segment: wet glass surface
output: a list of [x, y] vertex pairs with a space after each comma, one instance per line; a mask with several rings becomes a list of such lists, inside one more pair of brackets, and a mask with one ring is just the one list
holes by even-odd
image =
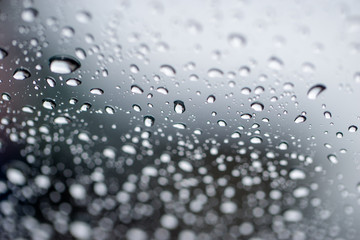
[[139, 1], [27, 1], [0, 1], [0, 239], [130, 239], [170, 239], [189, 240], [195, 239], [308, 240], [358, 240], [360, 233], [360, 140], [358, 128], [360, 119], [360, 1], [280, 1]]

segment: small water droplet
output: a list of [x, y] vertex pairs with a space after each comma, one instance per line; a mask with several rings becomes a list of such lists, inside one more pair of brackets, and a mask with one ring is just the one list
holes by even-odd
[[72, 121], [67, 117], [63, 116], [58, 116], [60, 117], [56, 117], [54, 120], [54, 123], [59, 125], [63, 125], [68, 124]]
[[44, 108], [51, 110], [55, 109], [56, 108], [56, 104], [54, 100], [52, 99], [46, 98], [48, 99], [44, 99], [42, 100], [43, 104], [42, 104]]
[[231, 47], [235, 48], [244, 47], [246, 45], [246, 41], [245, 37], [241, 34], [235, 33], [231, 34], [230, 34], [228, 38], [229, 43]]
[[144, 125], [147, 127], [151, 127], [153, 126], [155, 121], [154, 117], [150, 116], [145, 116], [144, 119]]
[[132, 85], [131, 88], [131, 92], [137, 94], [142, 94], [143, 93], [143, 89], [136, 85]]
[[258, 144], [262, 143], [263, 139], [262, 141], [262, 138], [255, 136], [256, 137], [251, 137], [250, 140], [251, 143], [254, 144]]
[[342, 138], [343, 137], [343, 133], [341, 132], [337, 132], [336, 135], [337, 138]]
[[135, 104], [132, 106], [133, 108], [136, 112], [140, 112], [141, 111], [141, 107], [139, 105]]
[[131, 65], [130, 66], [130, 72], [134, 73], [135, 74], [139, 72], [139, 67], [137, 65], [133, 64]]
[[332, 115], [329, 111], [325, 111], [327, 112], [324, 112], [324, 115], [326, 119], [330, 119], [332, 116]]
[[68, 38], [72, 38], [74, 36], [75, 32], [75, 30], [71, 27], [67, 26], [63, 28], [62, 27], [61, 33], [63, 37]]
[[306, 175], [304, 171], [299, 169], [294, 169], [290, 171], [289, 175], [290, 179], [295, 180], [301, 180], [306, 178]]
[[46, 80], [49, 86], [51, 87], [55, 87], [56, 86], [56, 82], [55, 79], [51, 78], [52, 77], [47, 77]]
[[81, 106], [80, 111], [86, 111], [91, 110], [89, 109], [93, 106], [89, 103], [85, 103]]
[[162, 94], [167, 95], [168, 94], [168, 90], [166, 88], [162, 87], [158, 87], [157, 89], [157, 93], [158, 92]]
[[134, 155], [135, 153], [136, 155], [136, 150], [134, 146], [127, 144], [122, 146], [122, 151], [128, 154]]
[[288, 148], [288, 144], [285, 142], [281, 142], [278, 147], [279, 147], [280, 150], [287, 150]]
[[35, 109], [33, 106], [27, 105], [23, 107], [22, 106], [22, 111], [28, 113], [34, 113]]
[[231, 138], [235, 138], [234, 139], [242, 137], [240, 136], [242, 135], [238, 132], [235, 132], [231, 134]]
[[338, 160], [336, 156], [332, 154], [331, 154], [327, 156], [328, 160], [333, 164], [337, 164], [338, 162]]
[[160, 68], [160, 72], [161, 72], [166, 76], [170, 77], [174, 77], [176, 73], [176, 71], [172, 66], [168, 65], [162, 65]]
[[217, 124], [221, 127], [225, 127], [227, 124], [224, 120], [218, 120]]
[[85, 24], [89, 22], [89, 20], [90, 22], [92, 17], [91, 14], [89, 12], [85, 11], [79, 11], [76, 15], [76, 20], [81, 23]]
[[115, 113], [115, 112], [114, 108], [110, 106], [106, 106], [105, 108], [105, 112], [108, 114], [112, 114], [111, 115]]
[[11, 99], [11, 97], [9, 93], [2, 93], [2, 100], [6, 101], [10, 101]]
[[86, 52], [81, 48], [76, 48], [75, 50], [75, 54], [79, 59], [84, 60], [86, 57]]
[[302, 115], [298, 115], [295, 119], [294, 122], [296, 123], [300, 123], [305, 122], [307, 118], [306, 117]]
[[175, 100], [177, 101], [174, 101], [174, 111], [179, 114], [182, 114], [185, 110], [185, 106], [183, 102], [179, 100]]
[[92, 88], [90, 91], [90, 93], [96, 95], [100, 95], [104, 94], [104, 91], [102, 89], [98, 88]]
[[172, 125], [174, 126], [172, 127], [179, 129], [186, 129], [186, 125], [182, 123], [176, 123]]
[[38, 11], [36, 9], [32, 8], [27, 8], [22, 11], [21, 16], [23, 20], [23, 21], [28, 22], [33, 22], [37, 16], [38, 15]]
[[207, 103], [214, 103], [216, 99], [214, 95], [209, 95], [207, 99]]
[[189, 162], [185, 160], [180, 160], [178, 164], [179, 168], [186, 172], [190, 172], [193, 171], [193, 167]]
[[268, 61], [268, 67], [273, 70], [278, 71], [282, 69], [283, 68], [283, 64], [282, 60], [278, 59], [280, 58], [275, 57], [271, 57]]
[[0, 48], [0, 60], [4, 59], [8, 54], [7, 51], [3, 50], [5, 49]]
[[312, 100], [315, 100], [326, 88], [326, 86], [322, 84], [318, 84], [313, 86], [312, 86], [307, 93], [308, 98]]
[[22, 68], [17, 68], [19, 69], [16, 69], [13, 75], [14, 79], [19, 80], [23, 80], [30, 77], [31, 76], [30, 72], [26, 69]]
[[251, 114], [245, 113], [240, 116], [242, 118], [240, 119], [248, 120], [252, 118]]
[[208, 77], [213, 78], [219, 78], [223, 77], [223, 72], [219, 69], [213, 68], [209, 70], [208, 71]]
[[66, 83], [68, 86], [79, 86], [81, 83], [81, 81], [75, 78], [71, 78], [67, 80]]
[[75, 71], [76, 70], [81, 66], [80, 62], [74, 58], [69, 56], [56, 55], [49, 59], [50, 70], [55, 73], [62, 74], [68, 74]]
[[354, 125], [351, 125], [348, 129], [349, 132], [352, 133], [356, 132], [358, 129], [358, 127]]
[[245, 87], [241, 89], [241, 93], [245, 95], [249, 95], [251, 93], [251, 89], [247, 87]]
[[264, 105], [263, 104], [258, 102], [255, 102], [251, 104], [251, 108], [252, 108], [256, 111], [263, 111], [264, 107]]

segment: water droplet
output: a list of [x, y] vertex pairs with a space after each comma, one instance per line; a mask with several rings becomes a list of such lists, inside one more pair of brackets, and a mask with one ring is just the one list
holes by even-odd
[[71, 78], [67, 80], [66, 83], [68, 86], [79, 86], [81, 83], [81, 81], [75, 78]]
[[336, 156], [332, 154], [331, 154], [327, 156], [328, 160], [333, 164], [337, 164], [338, 162], [338, 160]]
[[19, 69], [16, 69], [13, 75], [14, 79], [19, 80], [23, 80], [30, 77], [31, 76], [30, 72], [26, 69], [22, 68], [17, 68]]
[[143, 89], [136, 85], [132, 85], [131, 88], [131, 92], [137, 94], [142, 94], [143, 93]]
[[336, 135], [337, 138], [342, 138], [343, 137], [343, 133], [341, 132], [337, 132]]
[[326, 89], [325, 85], [321, 84], [317, 84], [317, 85], [312, 86], [307, 93], [308, 98], [312, 100], [314, 100]]
[[252, 108], [256, 111], [263, 111], [264, 107], [264, 105], [262, 103], [256, 102], [251, 104], [251, 108]]
[[67, 117], [63, 116], [58, 116], [60, 117], [56, 117], [54, 120], [54, 123], [59, 125], [63, 125], [68, 124], [72, 121]]
[[170, 77], [174, 77], [176, 73], [175, 69], [172, 66], [168, 65], [162, 65], [160, 68], [160, 72], [161, 72], [166, 76]]
[[28, 22], [33, 22], [37, 16], [38, 15], [38, 11], [35, 9], [31, 8], [27, 8], [22, 11], [21, 16], [23, 20], [23, 21]]
[[185, 110], [185, 106], [183, 102], [179, 100], [175, 100], [177, 101], [174, 101], [174, 111], [179, 114], [182, 114]]
[[278, 71], [282, 69], [283, 67], [283, 63], [279, 58], [275, 57], [271, 57], [268, 62], [268, 67], [273, 70]]
[[278, 147], [279, 147], [280, 150], [287, 150], [288, 148], [288, 144], [285, 142], [281, 142]]
[[140, 112], [141, 111], [141, 107], [139, 105], [135, 104], [132, 106], [133, 108], [136, 112]]
[[151, 127], [153, 126], [155, 121], [154, 117], [150, 116], [145, 116], [144, 119], [144, 125], [147, 127]]
[[235, 132], [231, 134], [231, 138], [235, 138], [233, 139], [237, 138], [240, 138], [241, 136], [242, 135], [238, 132]]
[[81, 106], [80, 111], [86, 111], [91, 110], [89, 109], [93, 106], [89, 103], [85, 103]]
[[62, 28], [61, 32], [62, 36], [64, 36], [66, 38], [72, 38], [74, 36], [75, 32], [75, 30], [71, 27], [67, 26], [63, 28]]
[[228, 124], [223, 120], [218, 120], [217, 123], [220, 127], [224, 127]]
[[55, 73], [62, 74], [68, 74], [75, 71], [76, 70], [81, 66], [80, 62], [74, 58], [69, 56], [68, 56], [57, 55], [51, 58], [50, 58], [49, 62], [50, 66], [50, 70]]
[[158, 87], [157, 89], [157, 93], [158, 92], [162, 94], [167, 95], [168, 94], [168, 90], [166, 88], [162, 87]]
[[81, 48], [76, 48], [75, 50], [75, 54], [79, 59], [84, 60], [86, 57], [86, 52]]
[[226, 202], [225, 202], [220, 205], [220, 211], [225, 214], [231, 214], [235, 213], [237, 209], [237, 205], [233, 202], [230, 201]]
[[2, 93], [2, 100], [6, 101], [10, 101], [11, 99], [11, 98], [10, 94], [6, 93]]
[[22, 171], [19, 170], [14, 168], [8, 168], [6, 172], [6, 176], [10, 183], [17, 185], [24, 185], [26, 182], [26, 178]]
[[4, 59], [8, 54], [4, 49], [0, 48], [0, 60]]
[[259, 94], [263, 93], [265, 91], [264, 87], [260, 86], [259, 86], [255, 88], [254, 93], [258, 95]]
[[291, 209], [286, 211], [285, 210], [283, 217], [284, 215], [284, 220], [288, 222], [298, 222], [302, 220], [303, 216], [301, 212], [302, 211]]
[[251, 72], [249, 67], [245, 66], [244, 66], [240, 68], [239, 71], [239, 75], [242, 77], [246, 77], [250, 75], [250, 71]]
[[241, 34], [234, 33], [229, 35], [228, 39], [230, 46], [235, 48], [244, 47], [246, 45], [246, 41], [245, 37]]
[[92, 17], [91, 14], [89, 12], [85, 11], [79, 11], [76, 15], [76, 20], [81, 23], [85, 24], [89, 22], [89, 20], [90, 22]]
[[79, 101], [75, 98], [71, 98], [70, 97], [69, 102], [71, 105], [74, 105]]
[[294, 197], [299, 198], [307, 197], [309, 195], [310, 191], [308, 188], [304, 187], [299, 187], [295, 189], [294, 189], [293, 193]]
[[87, 223], [79, 221], [75, 221], [71, 223], [69, 227], [69, 231], [74, 238], [82, 240], [90, 239], [90, 238], [92, 234], [92, 228]]
[[105, 108], [105, 112], [108, 114], [114, 114], [115, 112], [114, 108], [110, 106], [106, 106]]
[[178, 165], [180, 168], [181, 169], [186, 172], [190, 172], [193, 171], [193, 167], [189, 162], [185, 160], [180, 160], [182, 161], [179, 161]]
[[263, 139], [262, 141], [262, 138], [255, 136], [256, 137], [251, 137], [250, 140], [251, 143], [254, 144], [258, 144], [262, 143]]
[[104, 91], [102, 89], [98, 88], [92, 88], [90, 91], [90, 93], [96, 95], [100, 95], [104, 94]]
[[252, 116], [250, 114], [246, 113], [242, 114], [240, 117], [242, 118], [240, 119], [248, 120], [252, 118]]
[[136, 150], [134, 146], [127, 144], [122, 146], [122, 151], [128, 154], [134, 155], [135, 153], [136, 155]]
[[214, 95], [209, 95], [207, 99], [207, 103], [214, 103], [216, 99]]
[[251, 93], [251, 89], [246, 87], [245, 87], [241, 89], [241, 93], [245, 95], [249, 95]]
[[356, 132], [358, 129], [358, 127], [354, 125], [351, 125], [348, 129], [349, 132], [352, 133]]
[[329, 111], [325, 111], [327, 112], [324, 112], [324, 115], [326, 119], [330, 119], [332, 116], [332, 115]]
[[306, 121], [306, 117], [302, 115], [298, 115], [295, 119], [294, 122], [297, 123], [301, 123]]
[[42, 100], [43, 104], [42, 104], [44, 108], [51, 110], [55, 109], [56, 108], [56, 104], [54, 100], [52, 99], [46, 98], [48, 99], [44, 99]]
[[47, 77], [46, 80], [49, 86], [51, 87], [55, 87], [56, 86], [56, 82], [55, 79], [51, 78], [52, 77]]
[[131, 65], [130, 66], [130, 72], [134, 73], [135, 74], [139, 72], [139, 67], [137, 65], [133, 64]]
[[302, 180], [306, 178], [306, 176], [305, 172], [299, 169], [294, 169], [290, 171], [289, 175], [290, 179], [295, 180]]
[[23, 107], [22, 106], [22, 111], [28, 113], [34, 113], [35, 109], [33, 106], [28, 105]]
[[183, 129], [181, 130], [186, 129], [186, 125], [182, 123], [177, 123], [173, 124], [173, 127], [179, 129]]
[[209, 70], [208, 71], [208, 77], [213, 78], [219, 78], [223, 77], [223, 72], [219, 69], [213, 68]]

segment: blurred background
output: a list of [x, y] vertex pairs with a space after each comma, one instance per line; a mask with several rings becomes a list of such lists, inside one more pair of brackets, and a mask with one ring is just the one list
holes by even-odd
[[22, 240], [71, 239], [154, 239], [205, 240], [209, 239], [292, 240], [330, 240], [360, 239], [360, 158], [359, 154], [360, 88], [360, 2], [353, 0], [329, 1], [264, 1], [234, 0], [174, 1], [146, 0], [104, 1], [20, 1], [0, 0], [0, 239]]

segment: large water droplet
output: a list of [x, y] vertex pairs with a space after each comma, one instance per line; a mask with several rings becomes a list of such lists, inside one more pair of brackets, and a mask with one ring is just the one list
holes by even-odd
[[10, 101], [11, 99], [11, 97], [9, 93], [2, 93], [1, 97], [2, 99], [2, 100], [6, 101]]
[[228, 124], [223, 120], [220, 120], [217, 122], [220, 127], [224, 127]]
[[256, 136], [251, 138], [250, 137], [250, 142], [254, 144], [258, 144], [262, 143], [263, 139], [262, 141], [262, 138]]
[[165, 75], [169, 77], [174, 77], [176, 73], [176, 71], [172, 66], [168, 65], [162, 65], [160, 68], [160, 72], [161, 72]]
[[304, 171], [299, 169], [294, 169], [290, 171], [289, 175], [290, 179], [295, 180], [301, 180], [306, 178], [306, 175]]
[[80, 62], [74, 58], [69, 56], [57, 55], [51, 58], [50, 58], [49, 62], [50, 66], [50, 70], [55, 73], [62, 74], [68, 74], [75, 71], [76, 70], [81, 66]]
[[351, 133], [353, 133], [357, 131], [358, 129], [358, 127], [354, 125], [350, 125], [352, 126], [349, 126], [348, 131]]
[[185, 111], [185, 106], [183, 102], [179, 100], [175, 100], [177, 101], [174, 101], [174, 109], [176, 113], [181, 114]]
[[179, 161], [178, 165], [180, 168], [181, 169], [186, 172], [191, 172], [193, 170], [193, 166], [187, 161], [186, 160], [182, 160], [180, 161]]
[[105, 112], [109, 114], [114, 114], [115, 112], [114, 108], [110, 106], [106, 106], [105, 108]]
[[326, 86], [322, 84], [318, 84], [313, 86], [312, 86], [307, 93], [308, 98], [312, 100], [315, 100], [326, 88]]
[[133, 108], [136, 112], [140, 112], [141, 111], [141, 107], [139, 105], [135, 104], [132, 106]]
[[122, 146], [122, 151], [128, 154], [134, 155], [135, 153], [136, 155], [136, 150], [134, 146], [127, 144]]
[[186, 129], [186, 125], [182, 123], [177, 123], [173, 124], [173, 127], [179, 129], [183, 129], [181, 130]]
[[157, 93], [158, 92], [162, 94], [167, 95], [168, 94], [168, 90], [166, 88], [162, 87], [158, 87], [157, 89]]
[[278, 59], [280, 58], [275, 57], [271, 57], [268, 62], [268, 66], [269, 68], [274, 70], [277, 71], [281, 70], [283, 68], [283, 64], [282, 60]]
[[27, 69], [21, 68], [17, 69], [16, 69], [13, 75], [14, 79], [19, 80], [23, 80], [30, 77], [31, 76], [30, 72]]
[[144, 125], [147, 127], [151, 127], [153, 126], [155, 121], [154, 117], [150, 116], [145, 116], [144, 119]]
[[52, 77], [47, 77], [46, 80], [49, 86], [51, 87], [55, 87], [56, 86], [56, 82], [55, 79], [51, 78]]

